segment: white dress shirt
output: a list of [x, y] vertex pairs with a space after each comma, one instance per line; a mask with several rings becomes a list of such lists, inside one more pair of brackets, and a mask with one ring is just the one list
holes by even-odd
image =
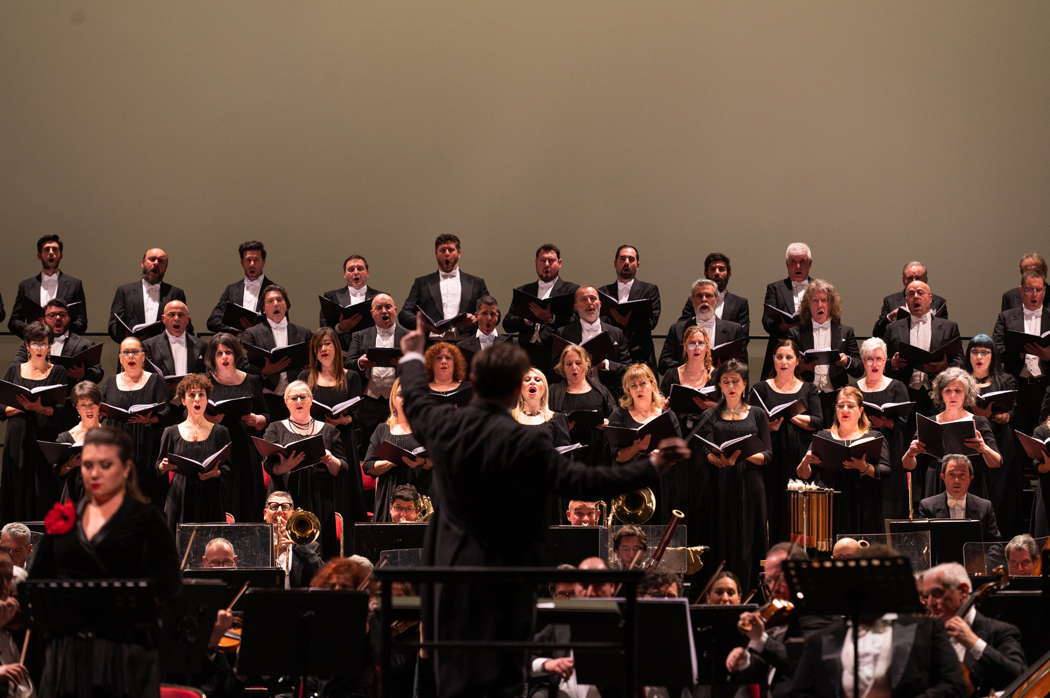
[[[912, 316], [909, 334], [909, 344], [916, 347], [929, 351], [931, 342], [932, 320], [932, 312], [928, 312], [920, 317]], [[929, 376], [921, 370], [914, 369], [908, 385], [913, 389], [918, 389], [928, 384]]]
[[715, 307], [715, 314], [716, 318], [721, 319], [723, 318], [724, 304], [726, 293], [725, 291], [718, 291], [717, 294], [717, 303]]
[[553, 288], [558, 281], [558, 277], [554, 277], [556, 278], [549, 282], [538, 280], [537, 297], [542, 300], [549, 298]]
[[625, 282], [621, 280], [617, 279], [617, 299], [619, 303], [623, 303], [629, 300], [629, 296], [635, 280], [631, 279]]
[[485, 349], [491, 347], [495, 342], [498, 334], [494, 329], [492, 333], [487, 334], [478, 329], [475, 334], [479, 340], [481, 349]]
[[[823, 323], [812, 322], [813, 338], [813, 349], [818, 350], [831, 350], [831, 320]], [[829, 377], [829, 373], [830, 365], [822, 364], [814, 367], [814, 384], [821, 392], [833, 392], [833, 387]]]
[[[871, 625], [861, 624], [857, 646], [860, 659], [858, 665], [859, 695], [868, 698], [890, 698], [892, 691], [888, 674], [892, 657], [892, 623], [897, 617], [897, 613], [884, 615]], [[854, 696], [853, 670], [854, 662], [853, 632], [852, 623], [848, 623], [840, 658], [842, 665], [842, 696]]]
[[[275, 324], [267, 317], [267, 322], [271, 330], [274, 341], [274, 348], [279, 348], [288, 346], [288, 321], [286, 315], [280, 323]], [[278, 385], [271, 391], [267, 391], [279, 395], [283, 395], [284, 391], [288, 384], [287, 372], [280, 372], [278, 379]]]
[[716, 316], [712, 316], [709, 320], [702, 320], [697, 316], [695, 320], [695, 324], [706, 332], [710, 343], [708, 350], [709, 351], [713, 348], [716, 342], [715, 338], [716, 326]]
[[53, 274], [49, 275], [41, 271], [40, 303], [40, 307], [43, 308], [52, 300], [57, 296], [60, 270]]
[[[391, 388], [397, 371], [394, 367], [372, 367], [365, 393], [370, 397], [378, 399], [385, 399], [389, 397]], [[376, 348], [395, 348], [394, 339], [395, 335], [394, 328], [382, 329], [377, 326]]]
[[143, 296], [144, 318], [144, 323], [152, 323], [159, 319], [160, 307], [160, 284], [150, 284], [143, 278], [141, 282]]
[[600, 319], [597, 319], [594, 323], [589, 323], [585, 320], [581, 318], [580, 320], [582, 332], [581, 340], [581, 344], [586, 342], [595, 337], [602, 332]]
[[167, 338], [172, 356], [174, 375], [180, 376], [188, 373], [188, 353], [187, 342], [185, 333], [177, 337], [172, 335], [165, 329], [165, 334]]
[[256, 310], [263, 282], [263, 277], [261, 276], [253, 281], [245, 277], [244, 280], [244, 287], [241, 306], [250, 310]]
[[964, 494], [962, 498], [956, 499], [946, 493], [947, 504], [949, 511], [949, 517], [952, 519], [966, 519], [966, 494]]
[[460, 276], [458, 266], [450, 272], [446, 273], [439, 270], [439, 288], [441, 296], [442, 304], [443, 319], [450, 319], [459, 314], [459, 310], [462, 292]]
[[368, 289], [367, 285], [363, 285], [358, 289], [348, 285], [347, 287], [350, 299], [349, 305], [355, 305], [364, 302], [367, 298], [367, 293]]
[[801, 304], [802, 298], [811, 281], [807, 279], [801, 282], [792, 281], [792, 291], [794, 306], [794, 313], [798, 314]]
[[[978, 638], [973, 647], [968, 650], [971, 656], [975, 660], [980, 660], [987, 645], [987, 643], [984, 639]], [[949, 639], [957, 656], [961, 664], [963, 662], [967, 653], [966, 647], [949, 635]], [[971, 607], [963, 619], [968, 625], [972, 625], [976, 616], [977, 611], [976, 607]]]
[[[1023, 309], [1024, 330], [1027, 334], [1040, 335], [1041, 331], [1041, 317], [1043, 310], [1042, 306], [1035, 310]], [[1020, 376], [1028, 378], [1036, 378], [1042, 376], [1042, 372], [1039, 362], [1039, 357], [1031, 354], [1025, 354], [1024, 359], [1024, 366]]]
[[67, 330], [64, 334], [55, 338], [52, 343], [50, 353], [53, 356], [61, 356], [64, 345], [69, 338], [69, 331]]

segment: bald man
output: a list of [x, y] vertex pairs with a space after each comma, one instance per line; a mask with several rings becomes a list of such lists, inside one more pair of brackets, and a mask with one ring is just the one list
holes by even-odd
[[[150, 248], [144, 252], [140, 265], [141, 276], [139, 280], [122, 285], [116, 289], [111, 306], [108, 328], [109, 336], [118, 343], [128, 336], [128, 332], [114, 316], [119, 317], [128, 327], [160, 320], [165, 305], [172, 300], [180, 300], [186, 303], [187, 297], [183, 290], [164, 281], [169, 259], [166, 252], [160, 248]], [[193, 329], [191, 324], [188, 329], [192, 333]]]
[[214, 538], [207, 543], [201, 562], [202, 568], [238, 568], [238, 557], [231, 542], [224, 538]]
[[200, 373], [204, 371], [203, 353], [206, 343], [189, 332], [191, 316], [188, 306], [181, 300], [172, 300], [165, 305], [161, 318], [164, 328], [164, 332], [143, 342], [143, 346], [149, 359], [163, 376], [181, 376], [190, 373]]

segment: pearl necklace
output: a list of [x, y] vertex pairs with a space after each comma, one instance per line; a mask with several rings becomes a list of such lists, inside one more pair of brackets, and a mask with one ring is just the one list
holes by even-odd
[[288, 422], [291, 427], [293, 432], [297, 432], [301, 434], [311, 434], [314, 429], [315, 421], [312, 417], [307, 423], [303, 424], [296, 422], [289, 417]]

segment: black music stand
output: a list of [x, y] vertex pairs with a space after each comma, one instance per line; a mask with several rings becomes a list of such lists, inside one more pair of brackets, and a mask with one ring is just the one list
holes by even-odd
[[188, 569], [182, 572], [184, 579], [208, 579], [219, 580], [237, 591], [246, 582], [250, 582], [252, 588], [283, 588], [286, 574], [282, 568], [208, 568]]
[[427, 523], [355, 523], [353, 531], [354, 552], [374, 562], [379, 560], [380, 553], [386, 550], [394, 550], [424, 548], [423, 543]]
[[92, 633], [103, 638], [125, 636], [130, 629], [147, 627], [156, 628], [158, 621], [158, 607], [155, 593], [149, 581], [142, 579], [112, 579], [94, 580], [72, 579], [29, 579], [19, 584], [19, 595], [23, 608], [28, 611], [30, 626], [51, 635], [74, 635], [80, 633]]
[[788, 584], [803, 613], [848, 616], [852, 621], [854, 658], [853, 676], [854, 698], [859, 697], [859, 634], [857, 630], [861, 616], [880, 616], [886, 613], [921, 613], [925, 611], [919, 599], [910, 561], [904, 556], [893, 557], [811, 561], [801, 560], [785, 560], [782, 564]]
[[300, 684], [309, 676], [342, 676], [354, 681], [364, 665], [368, 596], [365, 592], [316, 590], [250, 590], [241, 601], [244, 612], [242, 642], [237, 662], [237, 674], [251, 676], [295, 676]]
[[737, 625], [741, 613], [754, 611], [759, 607], [755, 604], [735, 605], [713, 605], [703, 604], [690, 607], [694, 635], [698, 670], [698, 684], [703, 685], [722, 685], [738, 683], [726, 668], [725, 661], [727, 656], [732, 649], [746, 645], [747, 637], [740, 632]]
[[218, 610], [225, 607], [232, 599], [235, 593], [223, 582], [211, 579], [184, 579], [180, 595], [165, 607], [162, 612], [165, 632], [158, 634], [158, 644], [162, 674], [167, 682], [186, 683], [201, 672], [207, 649], [207, 644], [216, 620]]
[[570, 564], [577, 566], [584, 558], [600, 556], [600, 543], [599, 534], [602, 527], [596, 526], [559, 526], [549, 526], [544, 546], [544, 564], [554, 566], [561, 564]]
[[891, 534], [924, 531], [930, 531], [931, 549], [931, 564], [936, 565], [945, 562], [957, 562], [964, 565], [963, 547], [966, 542], [983, 541], [981, 521], [973, 519], [930, 518], [932, 519], [885, 519], [887, 533]]

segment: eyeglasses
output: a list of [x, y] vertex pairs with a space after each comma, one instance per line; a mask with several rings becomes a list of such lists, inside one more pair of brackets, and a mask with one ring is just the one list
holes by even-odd
[[144, 353], [142, 349], [129, 349], [127, 350], [120, 350], [119, 354], [126, 356], [133, 356]]
[[978, 356], [987, 357], [992, 355], [992, 351], [989, 349], [971, 349], [969, 353], [973, 356]]
[[40, 351], [48, 349], [50, 345], [46, 343], [37, 343], [35, 342], [28, 345], [30, 349]]
[[294, 402], [307, 401], [305, 400], [311, 399], [311, 396], [305, 395], [290, 395], [287, 399]]
[[267, 509], [272, 512], [283, 511], [287, 512], [292, 510], [293, 506], [291, 503], [285, 502], [269, 502], [265, 504]]
[[691, 342], [687, 344], [687, 348], [691, 350], [706, 348], [709, 345], [705, 342]]

